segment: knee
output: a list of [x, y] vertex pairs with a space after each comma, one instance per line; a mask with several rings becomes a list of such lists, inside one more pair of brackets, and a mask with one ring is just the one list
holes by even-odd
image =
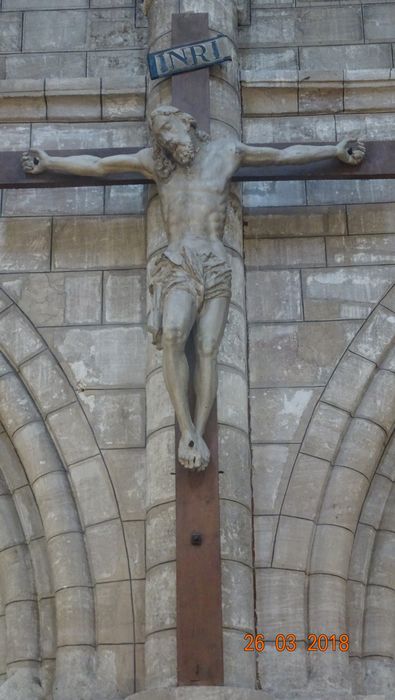
[[197, 353], [201, 356], [206, 358], [215, 359], [217, 355], [219, 347], [218, 339], [208, 336], [198, 336], [196, 340], [196, 347]]
[[183, 328], [176, 326], [165, 326], [163, 329], [162, 340], [163, 346], [170, 348], [175, 348], [179, 349], [184, 347], [187, 339], [187, 335]]

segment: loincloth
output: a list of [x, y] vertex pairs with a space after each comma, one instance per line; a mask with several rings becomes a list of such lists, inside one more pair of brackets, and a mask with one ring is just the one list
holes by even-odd
[[150, 278], [149, 289], [151, 297], [151, 310], [148, 317], [148, 330], [153, 336], [153, 344], [161, 349], [163, 309], [165, 301], [170, 291], [174, 289], [180, 289], [190, 294], [195, 299], [197, 314], [199, 314], [205, 301], [219, 297], [231, 298], [231, 281], [232, 271], [226, 260], [221, 258], [211, 247], [209, 243], [196, 248], [184, 243], [177, 249], [166, 249], [154, 262]]

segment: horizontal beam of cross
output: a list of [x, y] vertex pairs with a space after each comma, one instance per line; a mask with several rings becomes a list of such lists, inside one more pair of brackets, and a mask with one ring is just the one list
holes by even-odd
[[[367, 156], [365, 161], [357, 167], [348, 166], [334, 159], [301, 165], [241, 167], [232, 179], [237, 182], [252, 181], [294, 180], [369, 179], [395, 179], [395, 141], [376, 141], [367, 143]], [[26, 175], [21, 166], [21, 153], [13, 151], [0, 152], [0, 189], [75, 187], [88, 186], [139, 184], [149, 184], [149, 180], [139, 173], [116, 174], [103, 177], [86, 177], [65, 175], [48, 172], [36, 176]], [[140, 148], [113, 148], [109, 149], [88, 149], [81, 151], [49, 151], [50, 155], [61, 156], [84, 154], [102, 157], [117, 155], [123, 153], [136, 153]], [[283, 148], [292, 144], [279, 143], [259, 145], [279, 148]]]

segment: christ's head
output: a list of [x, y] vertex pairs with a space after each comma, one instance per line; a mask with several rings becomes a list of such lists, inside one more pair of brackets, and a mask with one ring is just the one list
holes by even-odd
[[208, 136], [197, 130], [197, 122], [191, 115], [181, 111], [175, 107], [166, 105], [155, 109], [149, 117], [149, 126], [151, 131], [158, 174], [163, 178], [167, 178], [177, 165], [186, 166], [191, 164], [195, 156], [197, 148], [197, 141], [207, 140]]

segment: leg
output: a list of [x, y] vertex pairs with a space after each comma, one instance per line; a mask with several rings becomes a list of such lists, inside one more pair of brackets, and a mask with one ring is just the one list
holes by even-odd
[[225, 297], [217, 297], [206, 302], [198, 322], [195, 341], [196, 347], [196, 369], [194, 379], [194, 383], [196, 398], [195, 425], [198, 432], [202, 437], [216, 396], [218, 383], [217, 362], [217, 355], [224, 331], [228, 315], [229, 299]]
[[188, 468], [197, 469], [208, 463], [209, 455], [207, 447], [202, 445], [200, 437], [197, 433], [190, 414], [188, 397], [189, 379], [189, 368], [185, 353], [185, 345], [196, 318], [196, 304], [192, 295], [182, 289], [173, 289], [168, 295], [164, 305], [162, 342], [163, 346], [163, 372], [165, 381], [177, 418], [181, 432], [181, 436], [178, 455], [180, 463]]

